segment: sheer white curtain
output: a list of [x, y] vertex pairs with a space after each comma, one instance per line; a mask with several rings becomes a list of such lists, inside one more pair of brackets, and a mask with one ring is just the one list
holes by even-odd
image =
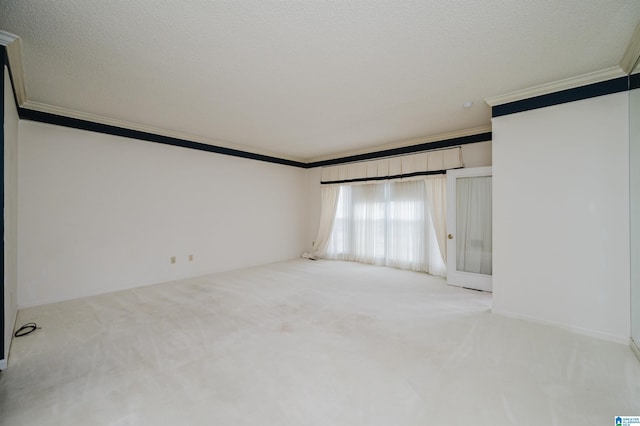
[[431, 215], [425, 181], [418, 180], [406, 182], [391, 182], [345, 186], [341, 186], [333, 229], [327, 251], [327, 258], [349, 260], [428, 272], [437, 275], [445, 275], [446, 269], [440, 251]]
[[432, 176], [425, 180], [425, 188], [427, 197], [427, 201], [430, 211], [436, 238], [441, 256], [444, 264], [446, 264], [447, 257], [446, 238], [446, 219], [447, 215], [446, 210], [446, 176]]
[[456, 217], [457, 244], [456, 256], [457, 270], [492, 275], [492, 208], [491, 204], [492, 196], [492, 180], [491, 176], [456, 178], [456, 196], [457, 200]]
[[340, 187], [336, 185], [327, 185], [321, 187], [321, 211], [319, 228], [312, 252], [309, 257], [316, 257], [320, 258], [325, 257], [336, 215], [336, 210], [338, 203], [338, 198]]

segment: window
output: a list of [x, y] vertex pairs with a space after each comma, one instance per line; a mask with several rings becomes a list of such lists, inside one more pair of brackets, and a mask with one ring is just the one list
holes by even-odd
[[366, 184], [340, 187], [335, 218], [326, 257], [334, 259], [350, 260], [428, 272], [438, 275], [445, 275], [445, 266], [438, 246], [430, 208], [425, 180], [404, 182], [388, 182], [380, 184]]

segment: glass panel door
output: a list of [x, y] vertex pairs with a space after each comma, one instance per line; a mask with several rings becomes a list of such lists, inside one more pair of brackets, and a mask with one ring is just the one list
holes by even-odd
[[492, 275], [492, 237], [491, 202], [492, 176], [478, 176], [460, 178], [456, 179], [456, 227], [457, 231], [456, 246], [456, 270], [461, 271], [488, 275]]
[[447, 173], [447, 280], [449, 284], [487, 291], [492, 291], [492, 179], [490, 167], [452, 170]]

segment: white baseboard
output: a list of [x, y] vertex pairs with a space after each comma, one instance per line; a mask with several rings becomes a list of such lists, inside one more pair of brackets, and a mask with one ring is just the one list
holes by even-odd
[[491, 310], [495, 314], [511, 318], [524, 320], [540, 324], [553, 326], [578, 334], [625, 345], [629, 345], [631, 341], [630, 337], [621, 336], [599, 331], [577, 326], [569, 325], [548, 320], [544, 320], [526, 315], [521, 314], [508, 311], [498, 310], [494, 309]]
[[116, 288], [105, 291], [94, 293], [90, 293], [78, 295], [70, 296], [63, 296], [59, 297], [42, 299], [38, 299], [24, 303], [18, 302], [17, 311], [29, 308], [52, 304], [63, 302], [67, 302], [84, 298], [97, 296], [110, 293], [133, 289], [146, 286], [156, 284], [154, 283], [152, 284], [143, 284], [138, 286], [121, 288]]
[[[0, 360], [0, 370], [4, 370], [7, 369], [8, 365], [8, 359], [12, 342], [13, 340], [13, 334], [9, 340], [8, 346], [5, 349], [5, 353], [0, 355], [5, 357], [7, 358], [1, 359]], [[11, 323], [11, 327], [10, 328], [12, 334], [15, 329], [15, 326], [17, 318], [17, 314], [18, 310], [17, 307], [14, 312], [13, 318], [8, 319]]]

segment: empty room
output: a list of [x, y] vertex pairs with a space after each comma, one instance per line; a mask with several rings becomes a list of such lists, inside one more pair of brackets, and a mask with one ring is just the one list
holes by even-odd
[[2, 220], [0, 316], [0, 425], [7, 425], [532, 425], [623, 425], [640, 423], [640, 6], [636, 0], [563, 2], [453, 1], [138, 1], [133, 2], [0, 0]]

